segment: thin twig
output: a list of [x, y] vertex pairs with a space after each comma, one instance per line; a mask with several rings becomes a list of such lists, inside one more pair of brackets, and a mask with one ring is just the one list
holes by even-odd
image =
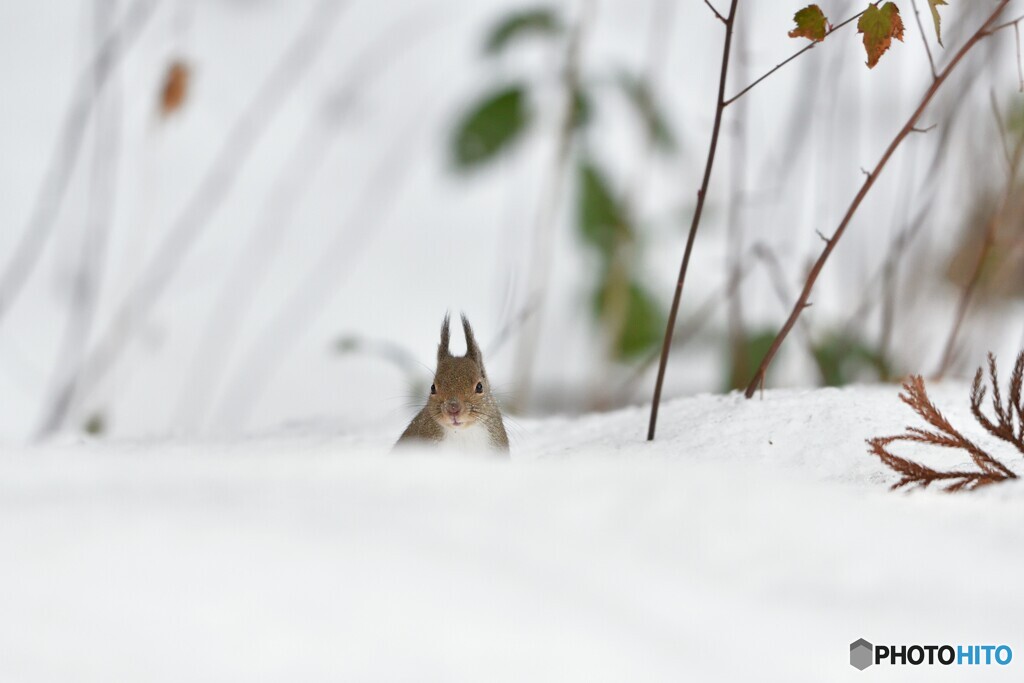
[[0, 322], [10, 310], [34, 269], [54, 228], [55, 223], [80, 152], [90, 114], [110, 75], [117, 67], [138, 37], [158, 6], [158, 0], [139, 0], [129, 8], [121, 24], [110, 33], [77, 81], [71, 105], [65, 117], [59, 141], [53, 152], [42, 184], [37, 194], [30, 218], [13, 250], [12, 255], [0, 277]]
[[[903, 255], [911, 242], [924, 224], [924, 219], [932, 206], [926, 202], [921, 207], [917, 215], [910, 224], [901, 231], [896, 240], [891, 252], [883, 265], [882, 274], [880, 326], [877, 349], [879, 366], [884, 372], [883, 380], [887, 380], [893, 375], [889, 359], [891, 342], [896, 318], [897, 291], [899, 279], [899, 269]], [[915, 166], [908, 166], [908, 173], [912, 173]]]
[[1014, 150], [1005, 189], [994, 212], [990, 218], [986, 227], [986, 231], [971, 273], [963, 290], [956, 309], [954, 320], [947, 338], [940, 364], [932, 378], [936, 380], [942, 379], [951, 366], [956, 348], [957, 339], [968, 310], [976, 292], [990, 254], [995, 246], [998, 230], [1009, 202], [1016, 189], [1019, 169], [1024, 150], [1024, 140], [1018, 142]]
[[1014, 27], [1018, 25], [1021, 21], [1024, 21], [1024, 15], [1023, 15], [1015, 19], [998, 25], [990, 29], [986, 33], [986, 35], [990, 35], [995, 33], [1003, 29], [1010, 27]]
[[728, 23], [727, 22], [726, 18], [711, 4], [709, 0], [704, 0], [705, 3], [711, 10], [717, 18], [719, 20], [724, 24]]
[[[629, 310], [628, 289], [636, 263], [633, 254], [635, 247], [626, 231], [616, 230], [613, 238], [612, 255], [605, 280], [607, 284], [601, 315], [604, 325], [602, 362], [604, 367], [594, 377], [594, 386], [589, 392], [588, 406], [596, 411], [606, 410], [615, 402], [616, 390], [606, 379], [620, 361], [618, 349], [627, 321]], [[643, 82], [647, 83], [651, 99], [655, 102], [663, 73], [667, 65], [666, 53], [669, 48], [672, 25], [678, 5], [677, 0], [658, 0], [652, 8], [643, 69]], [[635, 215], [643, 194], [650, 186], [648, 177], [659, 142], [653, 130], [646, 136], [636, 168], [629, 176], [627, 186], [622, 193], [621, 205], [623, 217]]]
[[909, 135], [937, 91], [968, 52], [981, 40], [986, 36], [987, 29], [1005, 8], [1010, 0], [1000, 0], [999, 4], [989, 17], [956, 54], [927, 90], [917, 108], [889, 145], [874, 169], [865, 180], [852, 202], [834, 234], [825, 247], [809, 273], [804, 288], [789, 317], [776, 337], [745, 392], [746, 398], [751, 398], [764, 380], [768, 367], [788, 334], [805, 308], [816, 281], [832, 252], [845, 232], [855, 213], [889, 160], [902, 141]]
[[236, 350], [243, 322], [257, 301], [252, 284], [261, 282], [281, 252], [280, 243], [289, 234], [294, 213], [300, 208], [317, 175], [331, 156], [338, 133], [349, 113], [358, 108], [367, 90], [386, 82], [387, 73], [424, 40], [436, 37], [438, 7], [432, 3], [424, 3], [421, 7], [400, 18], [373, 39], [345, 65], [333, 80], [320, 106], [312, 108], [307, 122], [301, 126], [302, 133], [274, 184], [274, 191], [261, 211], [259, 221], [215, 297], [204, 332], [193, 356], [189, 378], [180, 394], [179, 406], [173, 419], [175, 428], [195, 428], [219, 390], [225, 373]]
[[562, 97], [562, 108], [554, 155], [547, 180], [542, 187], [542, 194], [534, 224], [533, 251], [529, 266], [527, 299], [534, 301], [538, 313], [526, 322], [518, 341], [516, 353], [517, 382], [510, 412], [520, 412], [529, 401], [533, 370], [551, 267], [552, 241], [556, 232], [554, 228], [565, 185], [566, 169], [573, 146], [577, 112], [577, 99], [580, 77], [580, 66], [585, 39], [595, 10], [593, 0], [585, 0], [566, 46]]
[[920, 35], [926, 52], [933, 80], [937, 79], [938, 76], [933, 56], [928, 43], [927, 36], [922, 23], [916, 2], [916, 0], [911, 0]]
[[485, 355], [488, 359], [494, 357], [519, 330], [525, 322], [529, 320], [536, 312], [537, 308], [533, 301], [527, 301], [525, 305], [514, 315], [503, 326], [486, 347]]
[[[766, 243], [759, 243], [753, 247], [753, 253], [764, 265], [773, 288], [780, 303], [784, 308], [790, 299], [781, 264], [777, 256]], [[815, 351], [814, 342], [810, 328], [806, 321], [801, 318], [800, 329], [803, 336], [808, 355], [818, 370], [822, 383], [827, 383], [828, 374], [820, 356]]]
[[1020, 29], [1018, 23], [1013, 24], [1014, 28], [1016, 49], [1018, 75], [1019, 81], [1019, 92], [1024, 93], [1024, 62], [1022, 62], [1021, 51]]
[[[673, 345], [682, 347], [698, 336], [711, 321], [716, 310], [721, 307], [721, 300], [733, 297], [744, 281], [752, 271], [751, 267], [734, 273], [719, 287], [708, 295], [702, 303], [689, 315], [685, 324], [681, 324], [673, 337]], [[659, 351], [655, 350], [642, 360], [613, 394], [621, 396], [631, 392], [632, 388], [657, 361], [659, 357]], [[751, 258], [741, 258], [740, 263], [751, 263]]]
[[[756, 86], [780, 69], [806, 52], [812, 49], [822, 41], [809, 42], [809, 44], [778, 64], [744, 88], [735, 95], [725, 100], [722, 106], [728, 106], [750, 91]], [[830, 28], [825, 35], [827, 37], [844, 26], [858, 19], [865, 12], [863, 11], [849, 18]], [[873, 2], [872, 5], [877, 5], [879, 2]]]
[[[203, 230], [224, 202], [251, 153], [275, 116], [289, 99], [289, 93], [301, 82], [300, 78], [326, 44], [330, 29], [346, 4], [335, 0], [322, 0], [311, 9], [306, 21], [266, 79], [220, 148], [205, 176], [168, 231], [163, 241], [145, 268], [140, 281], [129, 291], [93, 350], [83, 363], [78, 391], [83, 394], [100, 382], [114, 366], [122, 350], [131, 339], [138, 324], [137, 317], [146, 315], [162, 296]], [[60, 425], [73, 402], [61, 398], [60, 394], [76, 392], [75, 386], [69, 383], [60, 390], [54, 406], [62, 412], [47, 417], [45, 422]]]
[[655, 436], [657, 417], [672, 338], [689, 263], [708, 190], [725, 107], [724, 100], [732, 38], [738, 0], [731, 0], [728, 18], [725, 23], [725, 34], [717, 100], [714, 121], [704, 174], [686, 244], [664, 338], [652, 403], [647, 439], [651, 441]]
[[[80, 363], [86, 352], [97, 313], [112, 219], [116, 203], [118, 175], [120, 163], [121, 101], [119, 89], [114, 82], [104, 89], [106, 79], [97, 72], [95, 86], [95, 136], [88, 206], [85, 219], [85, 236], [74, 277], [67, 320], [55, 359], [52, 384], [57, 390], [57, 399], [68, 403], [72, 400]], [[95, 5], [96, 33], [101, 36], [106, 34], [117, 5], [112, 0], [96, 0]], [[68, 410], [66, 405], [52, 407], [48, 404], [42, 409], [46, 419], [37, 429], [37, 436], [44, 436], [60, 426], [54, 421]], [[73, 387], [71, 391], [59, 391], [66, 383]]]
[[[237, 370], [227, 384], [219, 404], [219, 423], [240, 426], [244, 424], [283, 363], [291, 357], [288, 351], [327, 308], [340, 283], [352, 272], [352, 264], [372, 241], [380, 235], [380, 229], [367, 229], [367, 226], [382, 226], [397, 204], [387, 198], [397, 196], [417, 165], [409, 162], [417, 140], [424, 139], [423, 123], [430, 119], [422, 113], [431, 110], [433, 100], [419, 103], [415, 117], [389, 141], [389, 147], [380, 155], [378, 164], [368, 176], [364, 189], [327, 244], [320, 251], [316, 260], [286, 296], [251, 345], [236, 362]], [[429, 91], [441, 95], [444, 90], [436, 86]]]
[[994, 88], [990, 90], [990, 103], [997, 126], [1000, 138], [1001, 145], [1007, 165], [1008, 173], [1012, 168], [1013, 164], [1012, 153], [1010, 147], [1006, 129], [999, 107]]

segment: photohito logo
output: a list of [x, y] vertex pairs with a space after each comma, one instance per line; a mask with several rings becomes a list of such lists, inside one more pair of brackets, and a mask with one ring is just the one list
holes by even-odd
[[873, 647], [871, 643], [862, 638], [850, 644], [850, 664], [859, 670], [863, 670], [873, 663]]
[[1007, 645], [882, 645], [876, 646], [862, 638], [850, 643], [850, 665], [862, 671], [873, 664], [908, 665], [1007, 665], [1012, 661], [1012, 649]]

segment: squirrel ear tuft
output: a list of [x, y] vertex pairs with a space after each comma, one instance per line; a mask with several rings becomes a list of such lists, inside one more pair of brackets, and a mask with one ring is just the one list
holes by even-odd
[[467, 317], [463, 314], [461, 317], [467, 346], [467, 351], [466, 356], [474, 360], [482, 367], [482, 355]]
[[438, 361], [450, 357], [449, 343], [450, 335], [450, 317], [448, 313], [446, 313], [442, 326], [441, 331], [440, 343], [438, 347]]

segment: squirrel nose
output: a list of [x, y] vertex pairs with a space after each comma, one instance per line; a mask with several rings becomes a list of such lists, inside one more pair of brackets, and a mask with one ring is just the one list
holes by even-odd
[[444, 408], [445, 412], [453, 416], [458, 415], [461, 411], [461, 403], [457, 400], [453, 399], [445, 402]]

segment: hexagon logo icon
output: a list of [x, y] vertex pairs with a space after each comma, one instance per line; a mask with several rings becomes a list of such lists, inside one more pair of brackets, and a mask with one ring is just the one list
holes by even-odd
[[861, 638], [850, 644], [850, 665], [862, 671], [873, 664], [873, 645], [865, 639]]

